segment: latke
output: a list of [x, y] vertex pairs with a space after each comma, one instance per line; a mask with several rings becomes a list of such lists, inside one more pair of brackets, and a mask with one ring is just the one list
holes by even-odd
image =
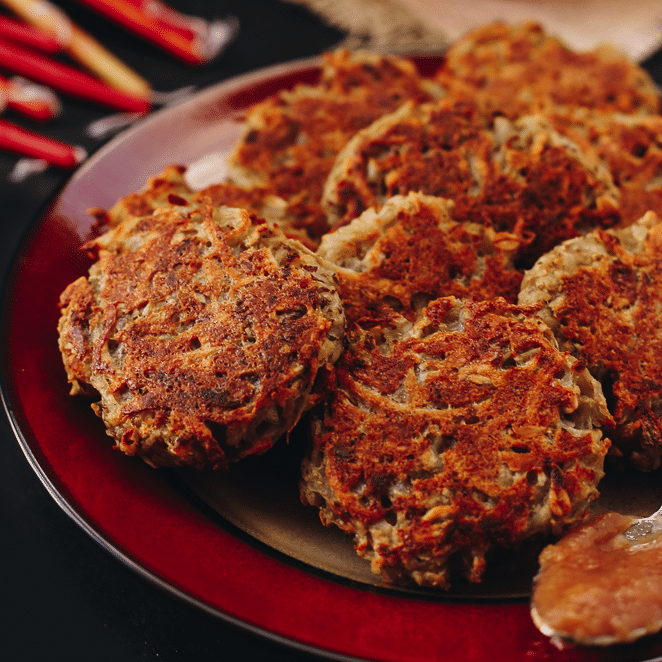
[[514, 303], [519, 292], [522, 274], [514, 265], [514, 257], [519, 247], [518, 239], [510, 233], [498, 233], [477, 223], [462, 223], [454, 220], [452, 201], [416, 193], [410, 193], [406, 196], [394, 196], [378, 211], [370, 209], [349, 224], [325, 235], [316, 253], [335, 266], [348, 325], [356, 319], [382, 315], [393, 309], [411, 320], [430, 300], [451, 295], [461, 298], [484, 299], [501, 296]]
[[444, 64], [434, 78], [455, 98], [471, 100], [486, 118], [503, 116], [514, 119], [523, 115], [543, 112], [568, 106], [580, 106], [598, 110], [635, 114], [655, 114], [660, 112], [660, 95], [654, 82], [648, 72], [612, 47], [605, 45], [586, 52], [576, 52], [555, 37], [546, 33], [540, 24], [528, 22], [513, 26], [498, 22], [474, 29], [451, 45], [445, 54]]
[[[198, 190], [191, 188], [186, 179], [187, 167], [180, 165], [169, 165], [162, 172], [148, 179], [144, 187], [139, 192], [132, 192], [119, 199], [110, 209], [92, 208], [87, 212], [95, 217], [99, 228], [104, 229], [112, 228], [130, 217], [143, 217], [149, 215], [160, 207], [177, 206], [185, 206], [192, 203], [199, 204], [208, 202], [215, 206], [224, 206], [244, 209], [274, 224], [282, 222], [286, 209], [286, 202], [262, 188], [247, 189], [228, 182], [217, 183]], [[290, 238], [305, 239], [300, 233]]]
[[98, 207], [89, 209], [87, 213], [95, 217], [100, 229], [105, 230], [116, 226], [129, 217], [138, 218], [150, 215], [156, 209], [161, 206], [168, 206], [172, 197], [189, 202], [193, 199], [194, 193], [187, 184], [184, 175], [186, 167], [178, 165], [169, 165], [162, 172], [149, 178], [142, 189], [138, 192], [132, 192], [122, 197], [108, 210]]
[[260, 186], [287, 201], [287, 210], [283, 221], [285, 227], [306, 232], [314, 244], [329, 229], [320, 202], [323, 184], [337, 154], [354, 134], [385, 113], [392, 112], [409, 99], [429, 100], [443, 94], [439, 88], [421, 76], [411, 62], [403, 58], [361, 52], [351, 53], [344, 50], [323, 54], [323, 68], [320, 82], [315, 85], [297, 85], [293, 90], [284, 90], [253, 106], [247, 111], [243, 135], [237, 142], [228, 159], [228, 175], [230, 182], [247, 189]]
[[250, 454], [265, 452], [283, 434], [289, 431], [315, 399], [316, 376], [337, 358], [342, 349], [344, 317], [333, 273], [298, 242], [291, 241], [265, 223], [242, 210], [205, 205], [161, 207], [149, 217], [130, 217], [83, 248], [99, 255], [86, 277], [79, 278], [66, 289], [60, 299], [59, 344], [73, 393], [93, 393], [100, 398], [92, 407], [103, 420], [117, 447], [129, 455], [137, 455], [153, 466], [226, 467], [228, 463]]
[[662, 366], [660, 362], [662, 337], [662, 220], [650, 211], [640, 220], [625, 229], [597, 230], [585, 236], [565, 242], [540, 259], [525, 275], [519, 299], [520, 304], [541, 306], [540, 316], [553, 329], [561, 348], [583, 361], [594, 376], [601, 382], [617, 427], [609, 432], [615, 447], [639, 469], [652, 471], [662, 464]]
[[322, 522], [352, 534], [357, 554], [371, 561], [372, 570], [391, 583], [412, 579], [420, 585], [448, 588], [453, 562], [459, 560], [464, 575], [472, 582], [480, 581], [486, 567], [486, 553], [495, 546], [512, 547], [535, 535], [556, 533], [584, 516], [603, 472], [603, 460], [610, 444], [594, 426], [608, 416], [600, 386], [570, 355], [560, 352], [549, 328], [529, 311], [496, 299], [486, 302], [464, 302], [449, 296], [430, 303], [413, 324], [402, 317], [382, 326], [362, 327], [356, 324], [348, 330], [348, 347], [335, 367], [334, 388], [312, 424], [312, 446], [302, 466], [301, 501], [319, 507]]
[[481, 223], [499, 232], [509, 232], [517, 237], [523, 247], [519, 255], [527, 265], [559, 242], [597, 226], [611, 226], [619, 221], [618, 193], [609, 172], [597, 159], [582, 153], [575, 143], [562, 136], [541, 116], [526, 116], [512, 122], [504, 118], [496, 118], [493, 129], [481, 123], [470, 105], [447, 99], [437, 103], [406, 105], [394, 113], [381, 118], [355, 135], [338, 156], [324, 188], [323, 202], [330, 224], [335, 227], [348, 223], [365, 209], [382, 205], [390, 196], [415, 191], [451, 199], [455, 204], [455, 219]]
[[549, 114], [548, 118], [557, 130], [571, 139], [586, 153], [594, 153], [609, 171], [618, 191], [619, 207], [621, 218], [619, 225], [626, 226], [638, 220], [649, 210], [662, 215], [662, 115], [638, 115], [597, 111], [584, 108], [567, 109]]

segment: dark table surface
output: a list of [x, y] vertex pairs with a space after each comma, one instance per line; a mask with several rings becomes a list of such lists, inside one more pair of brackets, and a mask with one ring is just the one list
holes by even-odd
[[[254, 661], [258, 660], [300, 662], [322, 659], [312, 653], [290, 648], [225, 623], [169, 595], [120, 563], [69, 519], [44, 488], [23, 455], [3, 411], [0, 422], [0, 597], [3, 607], [0, 622], [0, 658], [12, 662], [34, 660], [116, 662], [145, 660], [172, 661]], [[199, 89], [233, 76], [276, 63], [314, 55], [334, 46], [343, 36], [302, 9], [276, 0], [172, 1], [172, 5], [187, 13], [210, 17], [233, 13], [241, 22], [240, 35], [219, 60], [198, 69], [190, 67], [116, 27], [75, 2], [61, 0], [60, 4], [75, 20], [151, 82], [155, 90], [166, 91], [193, 84]], [[5, 277], [12, 257], [30, 225], [72, 174], [53, 167], [16, 185], [7, 180], [18, 157], [0, 152], [0, 276]], [[92, 154], [103, 142], [85, 137], [82, 130], [89, 122], [109, 114], [108, 109], [63, 96], [64, 111], [60, 119], [41, 127], [7, 111], [5, 118], [65, 141], [83, 145]], [[662, 82], [662, 53], [645, 63], [656, 79]]]

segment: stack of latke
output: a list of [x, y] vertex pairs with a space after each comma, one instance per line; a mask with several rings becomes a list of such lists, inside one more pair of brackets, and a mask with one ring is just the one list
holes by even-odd
[[577, 54], [533, 24], [512, 27], [498, 24], [475, 30], [450, 48], [438, 72], [425, 78], [408, 59], [342, 51], [325, 55], [319, 83], [280, 92], [248, 109], [244, 131], [228, 160], [228, 179], [196, 192], [187, 185], [186, 168], [173, 165], [109, 209], [92, 211], [111, 230], [86, 246], [99, 258], [88, 275], [69, 286], [61, 299], [60, 345], [73, 392], [95, 392], [101, 399], [94, 405], [120, 449], [156, 465], [224, 466], [247, 455], [266, 451], [309, 411], [310, 445], [302, 466], [301, 499], [319, 508], [322, 521], [353, 535], [356, 549], [385, 580], [448, 588], [454, 572], [480, 582], [491, 549], [561, 532], [586, 516], [604, 471], [608, 450], [645, 470], [659, 467], [662, 454], [662, 375], [656, 357], [662, 341], [659, 262], [662, 254], [662, 119], [657, 88], [642, 69], [608, 48]]

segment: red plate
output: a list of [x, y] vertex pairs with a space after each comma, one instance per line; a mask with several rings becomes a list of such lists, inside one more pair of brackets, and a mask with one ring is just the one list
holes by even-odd
[[109, 143], [77, 171], [47, 214], [36, 223], [16, 259], [8, 284], [3, 329], [7, 357], [3, 395], [20, 443], [30, 463], [58, 503], [88, 533], [123, 562], [176, 595], [214, 615], [280, 641], [338, 659], [354, 658], [393, 662], [448, 661], [545, 662], [641, 660], [662, 654], [662, 638], [654, 637], [624, 649], [559, 651], [533, 627], [526, 600], [469, 600], [390, 593], [311, 570], [281, 554], [272, 554], [195, 504], [167, 478], [171, 475], [116, 452], [88, 405], [70, 397], [57, 345], [58, 297], [67, 284], [85, 273], [89, 265], [76, 249], [90, 234], [92, 219], [84, 213], [92, 206], [110, 207], [121, 195], [141, 188], [147, 178], [171, 163], [189, 164], [211, 152], [227, 150], [240, 132], [236, 113], [281, 88], [317, 80], [319, 61], [315, 60], [275, 67], [214, 86], [181, 105], [155, 114]]

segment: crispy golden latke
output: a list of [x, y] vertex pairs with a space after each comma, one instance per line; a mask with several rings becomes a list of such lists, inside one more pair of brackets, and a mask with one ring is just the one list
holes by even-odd
[[88, 275], [75, 281], [62, 293], [59, 344], [73, 393], [95, 393], [101, 398], [92, 407], [102, 417], [118, 448], [130, 455], [138, 455], [153, 466], [180, 465], [221, 468], [246, 455], [265, 452], [283, 434], [289, 431], [311, 404], [317, 374], [336, 359], [343, 348], [344, 318], [333, 272], [321, 264], [314, 254], [243, 210], [205, 206], [160, 207], [152, 216], [129, 218], [83, 248], [99, 254]]
[[442, 95], [441, 90], [430, 81], [422, 77], [410, 61], [402, 58], [368, 53], [350, 53], [343, 50], [325, 54], [321, 81], [316, 85], [298, 85], [292, 90], [285, 90], [251, 107], [246, 116], [244, 133], [228, 159], [228, 173], [231, 182], [245, 188], [261, 187], [282, 198], [288, 203], [284, 221], [286, 229], [304, 230], [315, 244], [329, 228], [320, 203], [323, 184], [337, 154], [354, 133], [382, 115], [395, 110], [407, 100], [428, 100]]
[[334, 390], [312, 424], [312, 446], [302, 466], [301, 500], [318, 507], [324, 525], [334, 524], [353, 536], [357, 554], [370, 560], [374, 571], [393, 583], [411, 578], [420, 585], [448, 588], [452, 559], [460, 560], [466, 578], [479, 582], [486, 566], [485, 555], [494, 546], [512, 547], [537, 534], [557, 533], [586, 514], [588, 504], [595, 497], [609, 443], [594, 426], [609, 416], [599, 385], [576, 359], [558, 350], [551, 330], [531, 312], [497, 299], [486, 302], [463, 302], [450, 296], [430, 303], [413, 324], [402, 317], [367, 329], [355, 324], [348, 331], [348, 346], [335, 368]]
[[[217, 207], [224, 206], [244, 209], [267, 220], [274, 225], [282, 221], [286, 206], [286, 202], [263, 188], [246, 189], [228, 182], [223, 182], [211, 185], [200, 190], [193, 190], [185, 179], [186, 167], [179, 165], [169, 165], [159, 175], [149, 178], [141, 192], [134, 192], [122, 197], [110, 209], [94, 208], [87, 211], [96, 218], [98, 227], [102, 230], [114, 227], [130, 217], [135, 218], [149, 215], [160, 207], [185, 206], [191, 203], [200, 204], [207, 202]], [[304, 235], [291, 238], [305, 239]]]
[[662, 115], [638, 115], [597, 111], [584, 108], [566, 108], [561, 112], [549, 113], [548, 118], [557, 130], [571, 139], [586, 153], [595, 154], [610, 172], [619, 195], [620, 225], [626, 226], [641, 218], [649, 210], [662, 215]]
[[471, 100], [485, 117], [500, 115], [513, 119], [523, 115], [548, 111], [563, 106], [580, 106], [600, 110], [633, 114], [654, 114], [660, 112], [660, 95], [654, 82], [646, 71], [614, 48], [605, 45], [588, 52], [577, 52], [569, 48], [559, 39], [546, 33], [539, 23], [528, 22], [513, 26], [502, 23], [493, 23], [470, 31], [447, 50], [444, 63], [435, 78], [454, 98]]
[[662, 335], [662, 221], [651, 211], [639, 221], [624, 229], [599, 231], [565, 242], [540, 259], [525, 276], [519, 298], [520, 303], [542, 306], [540, 316], [553, 330], [561, 347], [585, 363], [593, 375], [602, 382], [607, 401], [616, 423], [616, 428], [608, 431], [616, 449], [630, 460], [638, 469], [649, 470], [660, 467], [662, 456], [662, 365], [660, 358]]
[[559, 242], [596, 226], [611, 226], [619, 221], [618, 193], [608, 170], [597, 159], [581, 152], [575, 143], [562, 136], [541, 116], [526, 116], [512, 122], [497, 117], [492, 128], [482, 124], [471, 106], [450, 99], [435, 103], [407, 105], [358, 132], [340, 153], [325, 185], [323, 201], [331, 226], [340, 226], [349, 222], [367, 208], [378, 207], [394, 195], [415, 191], [454, 200], [456, 220], [477, 222], [498, 232], [515, 234], [522, 247], [519, 257], [528, 265]]
[[379, 211], [367, 210], [357, 219], [323, 237], [316, 254], [335, 265], [348, 325], [355, 320], [388, 314], [392, 309], [412, 320], [429, 301], [450, 294], [459, 298], [484, 299], [501, 296], [515, 303], [523, 274], [514, 267], [514, 257], [519, 247], [518, 239], [510, 233], [498, 233], [477, 223], [454, 221], [452, 201], [416, 193], [391, 198]]
[[185, 166], [172, 165], [165, 168], [163, 172], [150, 178], [140, 192], [132, 192], [121, 198], [108, 210], [97, 207], [88, 210], [89, 214], [95, 217], [100, 230], [106, 230], [117, 225], [128, 218], [139, 218], [150, 215], [156, 208], [171, 205], [170, 200], [182, 199], [186, 202], [190, 202], [194, 194], [184, 179]]

